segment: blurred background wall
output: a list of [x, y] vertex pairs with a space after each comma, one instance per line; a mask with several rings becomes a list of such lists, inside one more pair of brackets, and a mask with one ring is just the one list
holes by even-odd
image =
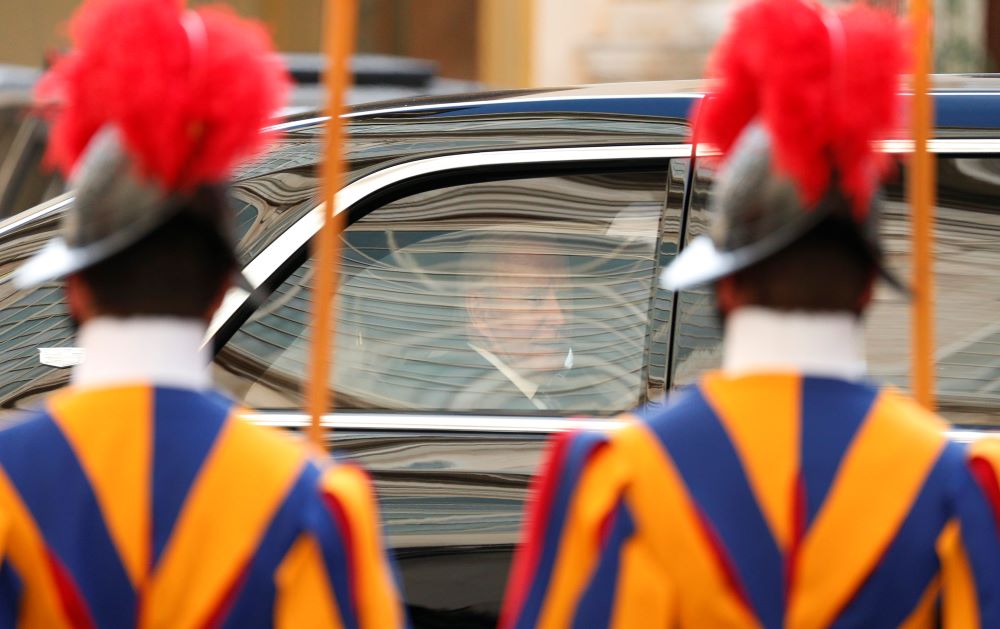
[[[498, 88], [629, 80], [696, 78], [702, 73], [707, 52], [725, 26], [725, 19], [740, 0], [360, 0], [358, 50], [431, 59], [437, 62], [440, 76], [478, 81]], [[980, 72], [1000, 70], [1000, 0], [936, 0], [936, 70], [944, 72]], [[64, 43], [60, 28], [80, 0], [1, 0], [0, 5], [0, 63], [40, 65], [47, 53]], [[283, 51], [316, 51], [320, 50], [323, 0], [225, 0], [242, 14], [257, 17], [268, 24]], [[907, 0], [868, 0], [904, 12]]]

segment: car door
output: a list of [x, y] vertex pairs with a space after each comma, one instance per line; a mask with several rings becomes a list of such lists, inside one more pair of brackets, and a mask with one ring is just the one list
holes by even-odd
[[[389, 540], [399, 562], [410, 611], [417, 626], [494, 626], [512, 550], [518, 539], [527, 486], [552, 432], [613, 424], [613, 416], [645, 402], [656, 403], [665, 388], [672, 321], [672, 294], [657, 287], [658, 270], [677, 252], [689, 146], [656, 146], [503, 151], [429, 159], [396, 166], [353, 182], [338, 198], [338, 207], [350, 214], [343, 238], [331, 391], [339, 411], [324, 418], [331, 449], [360, 462], [374, 477]], [[250, 265], [266, 294], [230, 299], [216, 323], [218, 351], [214, 367], [217, 382], [257, 410], [255, 421], [297, 430], [308, 424], [301, 407], [308, 355], [313, 263], [306, 244], [319, 225], [315, 214], [291, 227]]]

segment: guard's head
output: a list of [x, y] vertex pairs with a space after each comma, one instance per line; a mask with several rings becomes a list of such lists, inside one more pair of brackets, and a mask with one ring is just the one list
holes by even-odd
[[97, 0], [83, 3], [72, 19], [73, 53], [57, 61], [39, 83], [37, 98], [53, 114], [48, 159], [66, 173], [76, 197], [62, 218], [61, 233], [16, 271], [15, 282], [21, 289], [68, 276], [71, 307], [81, 319], [98, 314], [206, 317], [218, 302], [234, 271], [235, 215], [225, 200], [225, 186], [236, 164], [262, 150], [273, 136], [262, 130], [283, 102], [290, 81], [262, 27], [215, 8], [185, 9], [184, 2], [157, 0]]
[[95, 316], [162, 316], [209, 319], [236, 273], [235, 236], [235, 215], [226, 198], [224, 184], [200, 184], [189, 190], [170, 190], [142, 174], [114, 127], [99, 132], [89, 144], [74, 172], [75, 201], [63, 217], [60, 234], [18, 270], [14, 280], [24, 287], [67, 276], [67, 298], [72, 316], [81, 323]]
[[720, 150], [721, 161], [710, 201], [712, 221], [709, 233], [693, 239], [663, 274], [664, 287], [677, 291], [703, 284], [715, 284], [722, 314], [742, 306], [756, 305], [781, 310], [862, 312], [870, 300], [874, 276], [880, 274], [900, 288], [884, 267], [879, 237], [879, 176], [886, 170], [887, 158], [874, 144], [893, 132], [899, 108], [899, 74], [904, 58], [899, 27], [893, 15], [860, 5], [834, 10], [798, 0], [758, 0], [745, 6], [736, 14], [733, 27], [715, 51], [712, 62], [715, 91], [704, 98], [696, 117], [698, 139]]
[[722, 277], [715, 283], [716, 303], [723, 316], [742, 306], [758, 306], [775, 310], [819, 313], [848, 312], [860, 316], [871, 301], [874, 283], [879, 268], [867, 245], [858, 235], [856, 228], [849, 222], [827, 219], [812, 227], [790, 245], [761, 261]]
[[231, 244], [220, 232], [217, 224], [204, 216], [226, 212], [217, 206], [226, 204], [219, 190], [203, 188], [168, 220], [132, 245], [69, 276], [66, 283], [67, 300], [72, 316], [81, 323], [95, 316], [129, 317], [134, 316], [163, 316], [209, 320], [229, 288], [238, 270]]

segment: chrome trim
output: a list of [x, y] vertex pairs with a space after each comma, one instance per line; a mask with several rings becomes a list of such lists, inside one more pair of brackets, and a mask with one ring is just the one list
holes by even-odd
[[279, 120], [288, 118], [292, 116], [315, 112], [318, 108], [316, 106], [300, 105], [289, 105], [284, 107], [283, 107], [275, 114], [272, 117]]
[[[388, 186], [416, 177], [474, 167], [517, 164], [528, 165], [686, 157], [690, 155], [690, 144], [660, 144], [654, 145], [508, 150], [481, 152], [435, 157], [399, 164], [374, 172], [351, 183], [339, 191], [335, 199], [337, 215], [373, 193]], [[280, 264], [311, 239], [319, 230], [323, 223], [324, 204], [320, 204], [288, 229], [244, 267], [243, 274], [255, 289], [271, 276]], [[229, 292], [210, 323], [206, 337], [206, 343], [213, 337], [246, 300], [248, 293], [235, 289]]]
[[[985, 154], [1000, 153], [1000, 139], [988, 138], [974, 138], [966, 139], [941, 138], [929, 140], [928, 147], [931, 152], [937, 154]], [[891, 154], [902, 154], [914, 152], [914, 144], [912, 140], [901, 139], [897, 140], [885, 140], [876, 142], [876, 146], [881, 150]], [[697, 148], [697, 157], [717, 156], [721, 153], [715, 147], [705, 144], [700, 144]]]
[[298, 127], [313, 125], [317, 123], [324, 122], [328, 119], [327, 115], [305, 119], [274, 124], [264, 127], [263, 132], [285, 131], [294, 129]]
[[0, 236], [20, 227], [43, 217], [65, 207], [73, 201], [72, 191], [67, 191], [61, 195], [45, 202], [31, 209], [26, 210], [12, 217], [17, 219], [5, 225], [0, 226]]
[[[1000, 95], [1000, 92], [994, 91], [963, 91], [959, 89], [943, 89], [941, 90], [932, 90], [931, 93], [934, 96], [975, 96], [979, 97], [990, 96], [996, 96]], [[908, 91], [902, 93], [908, 96], [912, 96], [914, 92]]]
[[[322, 427], [331, 429], [413, 431], [493, 432], [500, 433], [541, 434], [587, 429], [598, 430], [611, 430], [627, 425], [626, 421], [611, 419], [593, 419], [545, 417], [427, 414], [338, 412], [333, 414], [324, 415], [321, 420]], [[243, 415], [246, 419], [260, 425], [284, 428], [307, 428], [311, 422], [309, 416], [299, 413], [274, 413], [256, 412]]]
[[954, 429], [945, 432], [948, 438], [955, 442], [968, 444], [982, 439], [1000, 436], [1000, 431], [995, 432], [982, 430], [962, 429]]
[[[933, 139], [929, 141], [928, 146], [929, 151], [935, 153], [970, 153], [974, 154], [989, 153], [1000, 153], [1000, 139]], [[896, 154], [913, 152], [914, 144], [912, 140], [887, 140], [878, 143], [879, 147], [887, 153]]]
[[[324, 415], [321, 420], [322, 427], [333, 430], [414, 431], [489, 432], [493, 433], [546, 434], [579, 430], [616, 430], [631, 423], [626, 419], [596, 419], [551, 417], [442, 414], [337, 412]], [[310, 416], [301, 413], [285, 412], [255, 412], [244, 415], [247, 420], [260, 425], [282, 428], [302, 429], [310, 425]], [[977, 430], [954, 429], [945, 432], [948, 438], [955, 442], [968, 444], [985, 438], [999, 436], [1000, 432]]]

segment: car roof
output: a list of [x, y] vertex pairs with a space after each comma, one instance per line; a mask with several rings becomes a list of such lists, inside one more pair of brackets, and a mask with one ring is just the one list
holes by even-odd
[[[702, 80], [686, 80], [604, 84], [521, 90], [510, 90], [448, 96], [428, 96], [363, 104], [351, 109], [347, 116], [353, 118], [390, 117], [425, 118], [459, 115], [463, 116], [541, 113], [551, 112], [570, 113], [598, 113], [679, 118], [688, 118], [692, 104], [704, 95], [709, 82]], [[934, 75], [932, 79], [938, 128], [997, 129], [1000, 107], [1000, 75]], [[909, 79], [903, 79], [903, 93], [909, 93]]]

